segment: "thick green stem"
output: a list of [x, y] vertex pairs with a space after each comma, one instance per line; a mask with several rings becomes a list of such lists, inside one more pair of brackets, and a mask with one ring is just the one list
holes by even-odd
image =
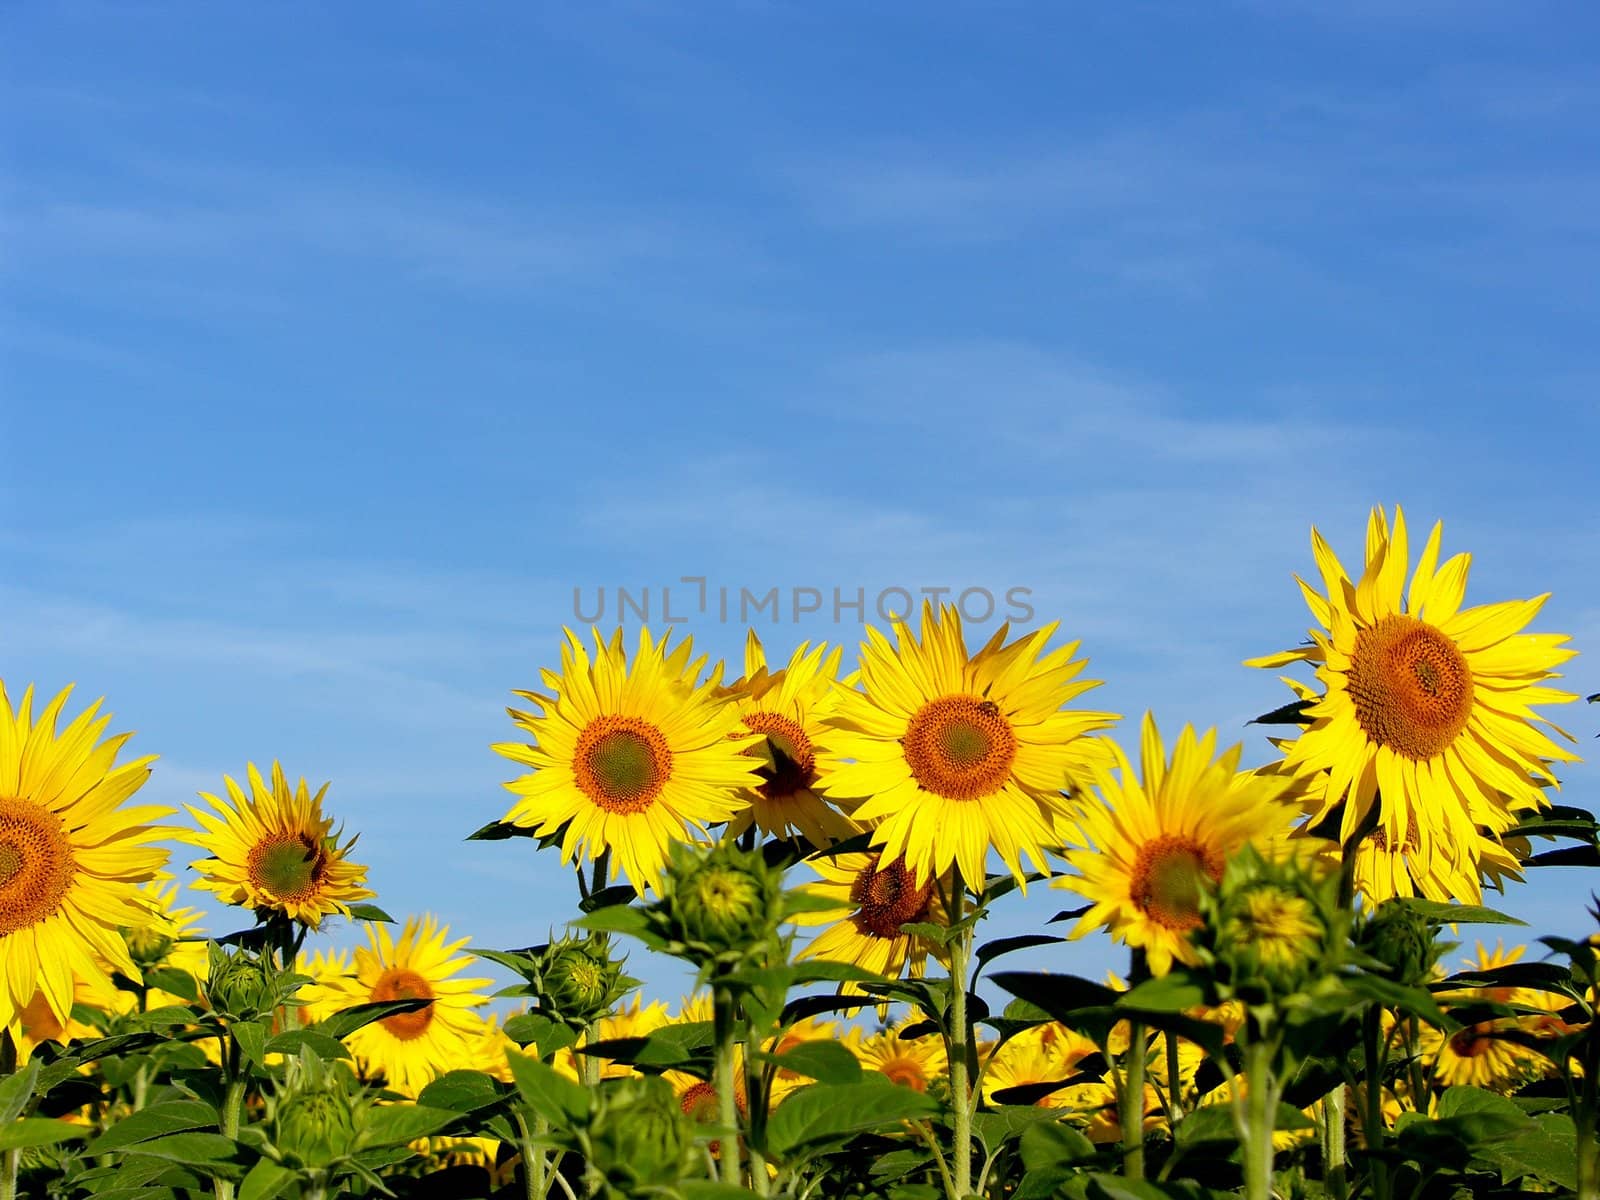
[[738, 1187], [742, 1182], [741, 1175], [738, 1103], [739, 1071], [737, 1055], [735, 1004], [732, 994], [722, 987], [715, 987], [713, 1007], [715, 1048], [715, 1085], [718, 1101], [719, 1125], [728, 1132], [717, 1144], [723, 1182]]
[[1593, 1023], [1598, 1018], [1591, 1015], [1591, 1026], [1586, 1036], [1586, 1051], [1583, 1057], [1583, 1071], [1578, 1100], [1574, 1113], [1577, 1137], [1576, 1191], [1578, 1200], [1600, 1200], [1600, 1037]]
[[1167, 1102], [1169, 1123], [1174, 1127], [1183, 1117], [1182, 1098], [1181, 1064], [1179, 1057], [1179, 1040], [1176, 1035], [1169, 1032], [1163, 1035], [1167, 1082]]
[[[240, 1070], [239, 1053], [235, 1045], [229, 1055], [229, 1076], [221, 1114], [221, 1133], [231, 1139], [236, 1139], [239, 1132], [247, 1084], [247, 1080]], [[233, 1200], [235, 1190], [232, 1181], [220, 1178], [215, 1179], [215, 1200]]]
[[[0, 1200], [16, 1200], [20, 1165], [20, 1148], [7, 1149], [0, 1158]], [[17, 1071], [19, 1057], [16, 1045], [9, 1030], [0, 1026], [0, 1078], [8, 1078]]]
[[1371, 1004], [1363, 1017], [1364, 1067], [1366, 1102], [1362, 1116], [1367, 1155], [1371, 1177], [1371, 1189], [1374, 1200], [1390, 1200], [1390, 1185], [1387, 1163], [1381, 1159], [1385, 1129], [1383, 1113], [1383, 1058], [1382, 1007]]
[[1147, 1053], [1147, 1033], [1143, 1024], [1133, 1021], [1129, 1028], [1129, 1045], [1125, 1060], [1121, 1091], [1118, 1101], [1118, 1111], [1121, 1125], [1124, 1174], [1129, 1179], [1140, 1180], [1144, 1179], [1144, 1099]]
[[1276, 1112], [1275, 1081], [1272, 1072], [1272, 1048], [1264, 1042], [1253, 1042], [1245, 1049], [1246, 1133], [1244, 1148], [1245, 1188], [1246, 1200], [1271, 1200], [1272, 1175], [1274, 1160], [1273, 1136]]
[[[535, 1146], [533, 1134], [522, 1111], [515, 1109], [513, 1113], [519, 1137], [518, 1143], [522, 1161], [522, 1172], [525, 1200], [544, 1200], [550, 1186], [546, 1177], [547, 1167], [546, 1152], [542, 1146]], [[536, 1116], [534, 1129], [541, 1133], [546, 1132], [548, 1127], [544, 1118]]]
[[[975, 1103], [969, 1076], [970, 1033], [967, 1002], [968, 972], [973, 936], [969, 927], [961, 931], [950, 947], [950, 972], [951, 988], [949, 1070], [954, 1120], [952, 1200], [965, 1200], [972, 1192], [972, 1119]], [[957, 873], [949, 916], [952, 924], [960, 923], [963, 916], [965, 890]]]
[[1333, 1200], [1345, 1200], [1349, 1193], [1348, 1182], [1348, 1159], [1346, 1145], [1346, 1111], [1347, 1107], [1345, 1086], [1341, 1083], [1324, 1097], [1321, 1115], [1325, 1186]]

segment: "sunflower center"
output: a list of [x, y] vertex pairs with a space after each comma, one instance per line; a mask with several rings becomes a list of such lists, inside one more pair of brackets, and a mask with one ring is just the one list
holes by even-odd
[[1474, 702], [1471, 668], [1457, 645], [1439, 630], [1415, 618], [1394, 613], [1357, 634], [1346, 681], [1360, 726], [1372, 740], [1416, 761], [1431, 758], [1450, 746], [1466, 726]]
[[859, 933], [879, 938], [895, 938], [901, 936], [901, 925], [926, 920], [930, 911], [934, 882], [931, 877], [920, 887], [916, 886], [912, 874], [899, 858], [886, 866], [880, 866], [878, 857], [874, 856], [867, 867], [861, 869], [851, 886], [850, 901], [858, 907], [853, 919]]
[[594, 804], [611, 813], [630, 814], [647, 811], [659, 796], [671, 775], [672, 752], [658, 726], [635, 717], [608, 715], [593, 720], [580, 734], [574, 757], [574, 771], [578, 785]]
[[1201, 926], [1199, 903], [1202, 891], [1208, 884], [1221, 881], [1223, 864], [1218, 856], [1192, 838], [1163, 834], [1140, 847], [1131, 876], [1130, 897], [1151, 920], [1175, 932], [1186, 932]]
[[[386, 1002], [411, 999], [433, 1000], [435, 993], [425, 978], [409, 968], [391, 968], [382, 973], [369, 998], [374, 1002]], [[380, 1024], [401, 1041], [409, 1041], [423, 1035], [432, 1020], [432, 1003], [417, 1010], [398, 1014], [382, 1019]]]
[[808, 789], [815, 780], [815, 747], [801, 725], [789, 717], [768, 711], [757, 711], [746, 715], [743, 722], [750, 731], [765, 734], [774, 752], [774, 768], [759, 771], [763, 781], [757, 788], [762, 797], [772, 802], [788, 799]]
[[927, 1074], [916, 1060], [908, 1057], [894, 1057], [883, 1062], [878, 1070], [890, 1080], [899, 1085], [911, 1088], [919, 1092], [926, 1092], [928, 1084]]
[[308, 837], [289, 834], [278, 834], [263, 839], [252, 846], [247, 856], [247, 871], [252, 882], [275, 899], [281, 901], [302, 901], [315, 895], [324, 879], [327, 866], [327, 855], [319, 841]]
[[0, 797], [0, 937], [44, 921], [57, 911], [76, 874], [76, 864], [61, 819], [43, 807], [26, 800]]
[[1475, 1058], [1488, 1053], [1493, 1049], [1494, 1040], [1490, 1035], [1493, 1025], [1489, 1022], [1480, 1022], [1463, 1029], [1452, 1035], [1449, 1042], [1452, 1051], [1461, 1058]]
[[1015, 733], [994, 702], [969, 695], [948, 695], [928, 702], [912, 716], [902, 743], [903, 752], [914, 778], [923, 789], [950, 800], [973, 800], [996, 793], [1009, 778], [1017, 747]]

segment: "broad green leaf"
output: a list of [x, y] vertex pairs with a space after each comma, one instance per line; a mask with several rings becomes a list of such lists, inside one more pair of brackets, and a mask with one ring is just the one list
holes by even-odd
[[557, 1127], [566, 1127], [589, 1111], [589, 1094], [583, 1087], [566, 1079], [552, 1068], [538, 1060], [514, 1051], [507, 1051], [507, 1057], [518, 1092], [534, 1111]]
[[1413, 897], [1390, 901], [1395, 904], [1403, 904], [1428, 920], [1443, 924], [1498, 924], [1525, 925], [1524, 921], [1487, 907], [1435, 901]]
[[780, 1068], [825, 1084], [848, 1084], [860, 1081], [862, 1074], [860, 1062], [850, 1050], [836, 1042], [824, 1040], [804, 1041], [783, 1053], [773, 1054], [763, 1052], [759, 1054], [760, 1060], [774, 1064]]
[[437, 1109], [410, 1103], [381, 1105], [368, 1113], [361, 1135], [363, 1147], [406, 1145], [420, 1138], [429, 1136], [460, 1119], [461, 1114], [447, 1109]]
[[1022, 1131], [1018, 1147], [1025, 1169], [1030, 1172], [1092, 1159], [1097, 1154], [1094, 1145], [1083, 1133], [1056, 1120], [1049, 1123], [1032, 1123]]
[[1019, 950], [1045, 945], [1066, 942], [1066, 938], [1060, 936], [1043, 934], [1024, 934], [991, 940], [977, 949], [976, 956], [976, 964], [980, 969], [989, 962], [1003, 955]]
[[393, 923], [395, 919], [379, 906], [368, 903], [357, 903], [349, 906], [349, 915], [354, 920], [382, 923]]
[[267, 1035], [266, 1029], [260, 1022], [234, 1022], [230, 1027], [230, 1031], [245, 1057], [258, 1069], [265, 1069], [265, 1047]]
[[548, 1057], [576, 1043], [578, 1034], [568, 1026], [537, 1013], [528, 1013], [515, 1016], [507, 1020], [503, 1030], [510, 1039], [523, 1046], [534, 1045], [541, 1057]]
[[0, 1124], [11, 1122], [21, 1115], [32, 1097], [38, 1082], [41, 1066], [39, 1059], [31, 1059], [27, 1066], [0, 1079]]
[[265, 1052], [294, 1056], [299, 1054], [302, 1049], [309, 1048], [324, 1060], [349, 1059], [350, 1054], [341, 1041], [326, 1034], [314, 1026], [301, 1029], [291, 1029], [270, 1038], [264, 1047]]
[[591, 931], [629, 935], [647, 942], [660, 940], [650, 931], [649, 916], [645, 911], [632, 905], [613, 905], [595, 911], [572, 923], [576, 927]]
[[124, 1148], [125, 1153], [151, 1156], [206, 1171], [236, 1176], [244, 1174], [237, 1159], [240, 1149], [237, 1143], [221, 1134], [208, 1132], [182, 1132], [133, 1144]]
[[1181, 1012], [1205, 1004], [1204, 987], [1185, 970], [1175, 969], [1165, 975], [1147, 979], [1119, 998], [1114, 1007], [1152, 1012]]
[[306, 1028], [321, 1035], [340, 1041], [366, 1025], [394, 1016], [417, 1011], [429, 1006], [433, 1001], [423, 998], [410, 998], [398, 1000], [361, 1003], [337, 1012]]
[[186, 1130], [216, 1128], [219, 1123], [218, 1113], [209, 1105], [199, 1100], [183, 1099], [156, 1103], [119, 1120], [90, 1144], [86, 1152], [92, 1157], [114, 1150], [124, 1149], [134, 1144]]
[[14, 1120], [0, 1127], [0, 1150], [10, 1150], [19, 1148], [44, 1146], [87, 1136], [89, 1129], [64, 1121], [46, 1118], [31, 1117]]
[[147, 988], [159, 989], [192, 1003], [199, 1002], [199, 989], [196, 979], [188, 972], [174, 967], [162, 967], [149, 969], [143, 973], [144, 982]]
[[298, 1173], [275, 1163], [263, 1157], [251, 1169], [240, 1185], [237, 1200], [274, 1200], [297, 1188], [299, 1177]]
[[505, 1094], [500, 1089], [495, 1080], [485, 1073], [477, 1070], [460, 1069], [445, 1073], [428, 1084], [417, 1097], [417, 1103], [426, 1107], [448, 1110], [457, 1113], [466, 1113], [492, 1105], [503, 1099]]
[[922, 1093], [887, 1083], [863, 1082], [843, 1085], [816, 1084], [790, 1094], [770, 1117], [766, 1132], [769, 1152], [780, 1161], [792, 1161], [843, 1142], [860, 1132], [896, 1125], [902, 1120], [928, 1116], [939, 1111], [939, 1104]]

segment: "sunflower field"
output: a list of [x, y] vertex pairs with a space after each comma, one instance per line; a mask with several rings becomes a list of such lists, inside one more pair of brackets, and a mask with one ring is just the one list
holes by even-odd
[[[567, 632], [557, 659], [509, 710], [510, 808], [470, 839], [514, 840], [575, 882], [572, 910], [528, 921], [563, 931], [546, 945], [474, 948], [429, 917], [387, 915], [325, 797], [275, 763], [223, 779], [183, 814], [139, 802], [153, 759], [129, 758], [100, 705], [0, 684], [0, 1200], [403, 1197], [1098, 1200], [1458, 1200], [1570, 1195], [1600, 1200], [1599, 902], [1580, 871], [1600, 866], [1600, 825], [1556, 792], [1581, 743], [1544, 714], [1582, 699], [1556, 685], [1573, 650], [1563, 635], [1528, 631], [1545, 597], [1465, 606], [1469, 555], [1442, 558], [1438, 524], [1416, 549], [1400, 509], [1372, 513], [1356, 578], [1313, 531], [1314, 573], [1297, 582], [1313, 619], [1304, 642], [1246, 665], [1291, 673], [1287, 703], [1263, 696], [1274, 761], [1250, 770], [1214, 730], [1118, 729], [1119, 715], [1095, 709], [1080, 643], [1003, 627], [975, 650], [950, 606], [867, 632], [857, 654], [809, 642], [774, 660], [752, 631], [739, 678], [682, 639]], [[1510, 918], [1482, 901], [1551, 866], [1574, 872], [1566, 927], [1508, 947]], [[1103, 979], [1005, 968], [1010, 953], [1070, 965], [1070, 940], [1098, 930], [1127, 948], [1126, 972]], [[1031, 887], [1061, 889], [1064, 910], [1033, 932], [985, 938], [985, 921]], [[679, 959], [696, 987], [672, 1008], [625, 973], [647, 953]], [[179, 888], [185, 881], [239, 916], [209, 935]], [[353, 952], [321, 944], [343, 923], [357, 924]]]

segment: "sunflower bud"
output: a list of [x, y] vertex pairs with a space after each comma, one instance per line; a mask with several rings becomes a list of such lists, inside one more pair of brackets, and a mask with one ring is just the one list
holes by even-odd
[[123, 929], [123, 937], [133, 962], [142, 970], [160, 966], [166, 959], [174, 943], [163, 923], [157, 920], [143, 927]]
[[206, 999], [213, 1009], [242, 1020], [252, 1020], [273, 1008], [277, 999], [275, 972], [269, 962], [261, 956], [245, 949], [225, 950], [214, 945], [210, 949], [210, 961], [205, 990]]
[[1337, 966], [1342, 954], [1344, 925], [1337, 903], [1337, 877], [1313, 873], [1315, 868], [1291, 861], [1276, 862], [1265, 859], [1248, 845], [1228, 862], [1220, 887], [1200, 900], [1207, 921], [1197, 946], [1203, 959], [1216, 970], [1218, 978], [1233, 994], [1252, 1002], [1285, 997], [1308, 987], [1317, 978]]
[[654, 906], [654, 914], [664, 936], [683, 947], [678, 953], [703, 966], [713, 962], [732, 964], [749, 957], [765, 955], [775, 935], [784, 909], [780, 873], [770, 868], [760, 850], [743, 850], [725, 841], [706, 851], [674, 845], [661, 900]]
[[347, 1070], [338, 1064], [325, 1064], [309, 1051], [288, 1065], [284, 1087], [274, 1100], [272, 1114], [273, 1144], [286, 1165], [307, 1170], [324, 1169], [355, 1153], [370, 1103]]
[[668, 1083], [658, 1077], [621, 1080], [603, 1090], [583, 1132], [585, 1156], [601, 1183], [593, 1194], [611, 1200], [627, 1200], [648, 1195], [659, 1195], [694, 1173], [694, 1130]]
[[1386, 967], [1391, 978], [1407, 986], [1420, 986], [1428, 980], [1443, 948], [1435, 940], [1435, 926], [1404, 901], [1391, 900], [1383, 903], [1361, 927], [1357, 936], [1358, 947]]
[[534, 982], [541, 1013], [576, 1030], [585, 1028], [607, 1013], [637, 982], [621, 974], [622, 959], [612, 959], [610, 938], [602, 933], [564, 939], [548, 946], [537, 960]]

